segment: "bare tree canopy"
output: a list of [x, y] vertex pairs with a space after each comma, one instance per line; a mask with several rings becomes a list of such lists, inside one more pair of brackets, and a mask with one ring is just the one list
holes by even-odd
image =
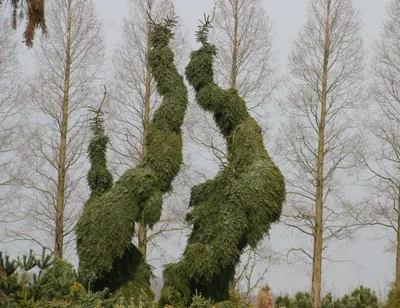
[[[289, 192], [287, 205], [284, 209], [283, 223], [300, 233], [305, 242], [304, 246], [295, 247], [289, 252], [296, 257], [303, 257], [312, 262], [312, 288], [313, 308], [319, 308], [321, 289], [321, 278], [323, 251], [325, 259], [336, 258], [327, 254], [329, 241], [345, 239], [352, 235], [358, 224], [347, 219], [349, 207], [354, 206], [345, 196], [343, 192], [346, 183], [344, 175], [354, 166], [352, 157], [358, 142], [356, 134], [358, 109], [362, 100], [362, 88], [364, 61], [363, 42], [360, 31], [361, 27], [359, 13], [352, 7], [352, 1], [344, 0], [311, 0], [308, 7], [308, 19], [296, 38], [288, 60], [290, 73], [287, 98], [281, 109], [288, 120], [283, 126], [278, 142], [280, 153], [287, 168], [285, 173]], [[307, 248], [313, 242], [311, 251]]]
[[[364, 223], [382, 227], [387, 231], [385, 236], [389, 241], [390, 245], [389, 250], [396, 253], [396, 284], [400, 284], [400, 175], [399, 171], [400, 163], [400, 0], [392, 0], [387, 7], [387, 18], [383, 24], [381, 38], [375, 42], [375, 52], [372, 63], [374, 75], [371, 93], [374, 103], [369, 110], [368, 117], [364, 127], [366, 128], [365, 145], [360, 153], [360, 160], [366, 168], [367, 173], [363, 173], [361, 180], [370, 188], [370, 201], [362, 210], [360, 221]], [[374, 144], [373, 148], [366, 144]]]
[[13, 32], [9, 20], [3, 15], [4, 10], [0, 9], [0, 114], [0, 218], [0, 225], [2, 226], [0, 232], [0, 241], [2, 236], [9, 224], [17, 219], [15, 208], [18, 204], [18, 194], [17, 179], [20, 173], [20, 158], [16, 153], [25, 140], [20, 137], [23, 124], [22, 107], [22, 93], [23, 89], [21, 76], [22, 68], [18, 60], [17, 44], [13, 37]]
[[98, 104], [103, 90], [99, 85], [100, 68], [104, 60], [104, 43], [102, 35], [102, 26], [98, 19], [92, 2], [87, 0], [62, 0], [50, 2], [47, 9], [48, 36], [40, 38], [35, 45], [34, 51], [40, 68], [31, 83], [26, 95], [27, 101], [26, 111], [30, 123], [26, 129], [29, 141], [23, 150], [23, 155], [27, 158], [25, 164], [26, 172], [22, 180], [26, 190], [26, 205], [24, 211], [27, 215], [26, 225], [14, 233], [18, 239], [32, 240], [53, 252], [57, 258], [62, 258], [64, 249], [74, 242], [72, 232], [76, 219], [87, 196], [87, 188], [84, 180], [86, 173], [84, 169], [87, 142], [86, 137], [88, 131], [87, 108]]

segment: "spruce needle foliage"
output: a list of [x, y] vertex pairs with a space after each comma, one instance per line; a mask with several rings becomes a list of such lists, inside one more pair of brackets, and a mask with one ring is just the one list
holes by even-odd
[[[12, 20], [13, 28], [17, 29], [18, 19], [21, 19], [25, 17], [27, 21], [25, 30], [23, 36], [25, 40], [25, 44], [29, 47], [32, 47], [35, 35], [36, 29], [41, 28], [42, 32], [46, 34], [45, 9], [45, 0], [9, 0], [11, 6], [12, 12]], [[6, 0], [0, 0], [0, 5], [8, 1]]]
[[249, 114], [245, 102], [234, 89], [222, 90], [213, 80], [213, 60], [217, 52], [215, 47], [208, 42], [208, 31], [212, 24], [208, 16], [197, 31], [197, 41], [202, 44], [201, 48], [193, 52], [185, 72], [187, 79], [195, 91], [197, 103], [205, 110], [212, 113], [220, 132], [225, 137], [228, 153], [228, 165], [213, 178], [192, 188], [190, 204], [191, 210], [186, 219], [192, 228], [184, 254], [180, 262], [168, 265], [164, 271], [164, 285], [159, 306], [168, 304], [174, 307], [187, 307], [190, 303], [191, 299], [197, 292], [206, 298], [210, 298], [216, 302], [229, 300], [229, 288], [235, 274], [235, 269], [245, 248], [249, 245], [254, 248], [268, 234], [271, 224], [279, 220], [285, 198], [285, 183], [284, 178], [264, 147], [261, 130], [257, 122]]
[[113, 182], [113, 178], [111, 173], [107, 167], [107, 146], [109, 142], [109, 137], [105, 134], [104, 125], [104, 113], [101, 108], [90, 110], [94, 113], [94, 117], [90, 119], [90, 124], [92, 132], [92, 137], [89, 144], [88, 153], [89, 160], [91, 164], [91, 167], [88, 173], [87, 181], [91, 191], [90, 198], [94, 198], [103, 194], [112, 188]]
[[169, 42], [173, 37], [174, 19], [168, 19], [162, 24], [153, 24], [152, 47], [148, 59], [157, 87], [157, 91], [163, 98], [161, 105], [155, 112], [149, 126], [148, 143], [148, 154], [135, 168], [127, 170], [108, 192], [87, 202], [82, 215], [77, 225], [77, 248], [80, 259], [80, 267], [82, 271], [94, 274], [102, 286], [107, 286], [112, 289], [117, 289], [128, 282], [132, 285], [143, 289], [147, 285], [145, 292], [150, 290], [150, 283], [151, 271], [138, 250], [132, 243], [136, 222], [143, 219], [151, 229], [161, 216], [163, 200], [163, 194], [171, 190], [171, 184], [180, 169], [182, 162], [182, 138], [181, 129], [188, 103], [188, 94], [183, 78], [178, 72], [174, 64], [174, 55], [169, 46]]

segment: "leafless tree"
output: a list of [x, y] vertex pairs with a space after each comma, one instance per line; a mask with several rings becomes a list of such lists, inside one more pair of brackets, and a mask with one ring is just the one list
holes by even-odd
[[281, 257], [273, 251], [272, 247], [268, 243], [262, 242], [258, 248], [249, 248], [245, 251], [243, 260], [237, 269], [235, 279], [233, 283], [232, 288], [239, 291], [245, 297], [249, 299], [256, 294], [256, 291], [265, 284], [265, 280], [268, 273], [272, 266], [277, 265], [281, 261]]
[[387, 18], [383, 25], [381, 38], [375, 43], [375, 55], [372, 62], [374, 77], [371, 91], [373, 100], [377, 104], [372, 104], [368, 114], [368, 118], [365, 125], [367, 134], [364, 149], [360, 153], [360, 157], [368, 172], [363, 174], [363, 179], [365, 184], [370, 187], [369, 203], [363, 209], [360, 221], [365, 223], [383, 227], [388, 232], [387, 237], [390, 242], [390, 250], [394, 251], [396, 256], [396, 284], [400, 283], [400, 171], [400, 49], [400, 0], [392, 0], [387, 7]]
[[216, 9], [213, 30], [211, 34], [212, 42], [217, 46], [218, 52], [215, 65], [216, 71], [216, 78], [219, 83], [226, 87], [237, 89], [246, 102], [249, 109], [255, 112], [259, 109], [263, 116], [263, 110], [268, 102], [271, 101], [272, 96], [279, 83], [275, 58], [273, 53], [271, 23], [261, 0], [218, 0], [216, 3]]
[[[19, 198], [17, 193], [18, 189], [16, 180], [20, 172], [19, 163], [18, 150], [23, 143], [20, 133], [23, 122], [21, 110], [22, 106], [22, 95], [23, 85], [21, 76], [22, 68], [18, 60], [17, 44], [13, 36], [13, 32], [9, 20], [5, 16], [3, 8], [0, 8], [0, 47], [0, 214], [0, 223], [5, 229], [9, 223], [17, 219], [16, 215]], [[7, 230], [0, 230], [2, 235]]]
[[[109, 129], [111, 133], [111, 149], [110, 153], [112, 158], [113, 170], [118, 176], [127, 169], [133, 167], [147, 155], [147, 141], [148, 128], [153, 112], [158, 106], [161, 100], [155, 90], [155, 85], [147, 60], [151, 39], [153, 22], [160, 22], [165, 18], [174, 16], [174, 8], [172, 0], [130, 0], [129, 14], [123, 21], [123, 42], [118, 45], [113, 58], [114, 68], [114, 81], [112, 93], [112, 107], [109, 111], [111, 115]], [[156, 231], [151, 231], [151, 236], [148, 232], [146, 223], [139, 222], [137, 236], [139, 249], [146, 257], [148, 254], [148, 244], [154, 243], [157, 236], [168, 231], [173, 231], [176, 227], [170, 227], [171, 217], [167, 218], [164, 213], [163, 219], [156, 227]], [[187, 47], [183, 33], [178, 26], [174, 31], [175, 37], [172, 43], [177, 66], [181, 66], [185, 48]], [[175, 182], [175, 190], [177, 186], [179, 181]], [[168, 203], [167, 197], [164, 204]]]
[[355, 221], [348, 219], [348, 212], [355, 206], [354, 201], [347, 198], [344, 191], [346, 186], [351, 184], [347, 179], [351, 178], [351, 171], [354, 166], [354, 149], [358, 147], [357, 127], [360, 103], [364, 100], [362, 91], [364, 60], [363, 41], [360, 33], [361, 27], [359, 13], [353, 8], [352, 1], [344, 0], [311, 0], [308, 7], [308, 19], [295, 40], [288, 62], [290, 73], [290, 80], [287, 85], [288, 93], [283, 108], [287, 121], [283, 126], [278, 142], [288, 189], [287, 203], [284, 208], [283, 223], [287, 226], [300, 233], [307, 245], [296, 246], [290, 250], [290, 255], [303, 256], [312, 264], [312, 308], [318, 308], [321, 294], [322, 260], [330, 260], [336, 251], [329, 251], [329, 244], [334, 240], [342, 240], [351, 238], [359, 224]]
[[85, 180], [86, 171], [84, 167], [86, 153], [87, 117], [87, 108], [98, 103], [102, 88], [98, 84], [101, 66], [104, 60], [104, 47], [102, 33], [102, 26], [98, 19], [92, 2], [88, 0], [63, 0], [50, 2], [47, 7], [47, 15], [48, 36], [37, 41], [35, 47], [38, 68], [38, 72], [32, 81], [26, 95], [27, 103], [25, 109], [29, 118], [29, 125], [26, 130], [30, 140], [24, 148], [25, 173], [21, 179], [26, 191], [26, 204], [24, 212], [29, 214], [25, 225], [13, 232], [18, 239], [30, 240], [47, 248], [54, 253], [56, 258], [63, 258], [64, 249], [73, 241], [73, 230], [76, 218], [87, 197]]

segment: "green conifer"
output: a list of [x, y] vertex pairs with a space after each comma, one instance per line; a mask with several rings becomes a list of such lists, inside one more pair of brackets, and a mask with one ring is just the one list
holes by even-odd
[[[90, 110], [94, 113], [94, 117], [90, 119], [90, 123], [92, 134], [88, 149], [88, 155], [91, 166], [87, 177], [87, 181], [91, 191], [90, 198], [94, 198], [103, 194], [112, 188], [113, 182], [113, 178], [111, 173], [107, 167], [107, 148], [109, 141], [109, 137], [105, 134], [104, 125], [104, 113], [102, 110], [102, 105], [97, 109]], [[104, 95], [106, 95], [105, 91]]]
[[190, 201], [191, 211], [187, 216], [187, 222], [193, 227], [182, 260], [175, 264], [169, 264], [164, 271], [164, 286], [161, 297], [160, 306], [169, 304], [175, 307], [187, 307], [190, 303], [191, 299], [197, 292], [206, 298], [219, 302], [229, 299], [229, 288], [235, 274], [235, 269], [245, 248], [249, 245], [254, 248], [268, 234], [271, 224], [279, 219], [285, 197], [285, 181], [279, 169], [274, 163], [265, 148], [260, 127], [248, 111], [245, 103], [235, 89], [222, 90], [213, 80], [213, 59], [216, 54], [216, 48], [208, 42], [208, 32], [211, 25], [208, 17], [197, 33], [197, 41], [203, 45], [199, 50], [192, 52], [190, 60], [185, 72], [187, 79], [194, 89], [197, 103], [205, 110], [212, 113], [221, 134], [225, 137], [228, 153], [228, 165], [213, 178], [192, 188]]
[[93, 273], [97, 278], [97, 288], [108, 287], [113, 290], [118, 289], [124, 296], [138, 294], [151, 296], [150, 283], [151, 271], [138, 249], [131, 243], [135, 230], [135, 223], [142, 219], [151, 229], [161, 216], [163, 200], [163, 194], [170, 191], [172, 187], [172, 182], [179, 171], [182, 163], [182, 137], [181, 128], [188, 103], [188, 94], [183, 78], [178, 72], [174, 63], [174, 55], [168, 44], [173, 37], [174, 20], [167, 20], [162, 24], [154, 24], [150, 51], [148, 60], [157, 86], [157, 91], [163, 98], [161, 105], [155, 112], [149, 126], [148, 143], [148, 154], [135, 168], [127, 170], [108, 192], [87, 202], [84, 211], [77, 224], [77, 248], [80, 259], [80, 267], [83, 272]]

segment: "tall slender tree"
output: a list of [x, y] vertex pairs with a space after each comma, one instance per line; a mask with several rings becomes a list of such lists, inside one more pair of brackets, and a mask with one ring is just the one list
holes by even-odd
[[[343, 196], [342, 192], [348, 173], [345, 177], [343, 172], [355, 166], [351, 158], [359, 142], [356, 133], [358, 109], [363, 98], [362, 85], [363, 78], [364, 56], [359, 13], [353, 8], [352, 1], [344, 0], [311, 0], [308, 7], [308, 17], [305, 25], [294, 42], [293, 49], [289, 57], [290, 80], [286, 102], [283, 106], [283, 111], [287, 121], [279, 138], [280, 152], [285, 161], [288, 190], [288, 204], [284, 211], [283, 223], [299, 232], [307, 241], [307, 246], [297, 246], [290, 250], [295, 254], [304, 254], [312, 264], [312, 308], [318, 308], [320, 304], [323, 254], [327, 253], [328, 243], [335, 239], [343, 239], [354, 234], [357, 223], [346, 219], [350, 201]], [[313, 248], [309, 252], [310, 241]]]
[[372, 97], [377, 104], [373, 104], [369, 111], [366, 132], [371, 132], [366, 137], [369, 144], [374, 143], [374, 147], [366, 146], [360, 156], [369, 173], [365, 177], [365, 184], [371, 188], [371, 199], [367, 207], [363, 208], [362, 222], [382, 227], [389, 232], [388, 236], [391, 250], [395, 252], [396, 259], [395, 264], [395, 278], [396, 284], [400, 284], [400, 176], [399, 172], [400, 160], [400, 84], [400, 0], [391, 0], [387, 8], [387, 18], [383, 24], [381, 38], [375, 43], [375, 54], [372, 64], [374, 75], [372, 90]]
[[[30, 141], [25, 149], [27, 175], [23, 179], [30, 205], [27, 211], [30, 221], [18, 235], [22, 238], [31, 239], [51, 249], [56, 258], [63, 258], [65, 245], [73, 240], [72, 233], [77, 215], [84, 200], [85, 190], [82, 182], [85, 172], [83, 168], [85, 149], [85, 134], [87, 133], [86, 108], [94, 103], [94, 96], [98, 88], [97, 82], [104, 59], [104, 45], [102, 35], [102, 26], [98, 19], [92, 2], [84, 0], [62, 0], [49, 3], [47, 13], [47, 22], [49, 29], [48, 37], [43, 37], [34, 45], [39, 67], [38, 73], [33, 80], [27, 96], [29, 104], [26, 109], [29, 113], [30, 123], [29, 127]], [[49, 234], [54, 244], [43, 244], [43, 239], [49, 239]]]
[[17, 219], [16, 211], [18, 199], [18, 191], [17, 180], [20, 173], [20, 165], [18, 151], [24, 142], [24, 138], [20, 138], [23, 125], [24, 125], [22, 115], [23, 100], [22, 72], [22, 68], [18, 60], [17, 43], [14, 39], [12, 29], [8, 18], [6, 18], [4, 9], [0, 8], [0, 48], [0, 214], [1, 217], [0, 222], [1, 225], [0, 236], [1, 241], [6, 234], [7, 229], [12, 222]]

